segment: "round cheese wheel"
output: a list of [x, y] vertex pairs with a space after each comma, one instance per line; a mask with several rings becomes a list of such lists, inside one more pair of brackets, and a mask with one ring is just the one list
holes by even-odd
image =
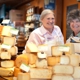
[[6, 61], [1, 61], [1, 67], [10, 68], [14, 67], [14, 61], [12, 60], [4, 60]]
[[29, 53], [29, 64], [31, 64], [31, 65], [36, 63], [37, 59], [37, 54], [35, 53]]
[[37, 58], [39, 59], [36, 61], [36, 67], [39, 68], [47, 68], [48, 67], [47, 60], [45, 59], [41, 59]]
[[64, 55], [62, 55], [60, 59], [60, 64], [69, 64], [70, 60], [68, 56]]
[[15, 62], [15, 66], [19, 68], [22, 63], [26, 64], [27, 66], [29, 63], [29, 57], [25, 54], [21, 54], [17, 56]]
[[8, 52], [12, 55], [17, 55], [18, 51], [18, 49], [15, 45], [13, 48], [12, 46], [9, 50], [8, 48]]
[[54, 57], [51, 56], [47, 57], [47, 62], [49, 66], [53, 66], [60, 62], [60, 57]]

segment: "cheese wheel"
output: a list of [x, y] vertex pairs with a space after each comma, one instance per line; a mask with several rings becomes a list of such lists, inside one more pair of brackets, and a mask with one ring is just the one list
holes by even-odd
[[47, 60], [45, 59], [40, 59], [38, 58], [36, 62], [36, 67], [39, 68], [47, 68], [48, 67]]
[[15, 47], [10, 47], [12, 48], [8, 49], [8, 53], [10, 53], [13, 57], [13, 55], [17, 55], [18, 51], [18, 47], [14, 46]]
[[12, 27], [10, 26], [4, 26], [1, 33], [2, 36], [10, 36], [11, 38], [12, 34], [10, 32], [10, 31]]
[[11, 68], [14, 67], [14, 61], [12, 60], [4, 60], [6, 61], [1, 61], [1, 67], [7, 68]]
[[16, 38], [14, 37], [4, 37], [3, 40], [3, 44], [8, 44], [6, 45], [14, 46], [16, 43]]
[[74, 67], [74, 72], [72, 76], [74, 77], [72, 78], [75, 78], [80, 79], [80, 67]]
[[18, 77], [18, 74], [22, 72], [21, 71], [20, 68], [16, 68], [15, 66], [14, 71], [14, 77]]
[[58, 46], [52, 46], [51, 49], [52, 56], [60, 56], [64, 53], [61, 51], [60, 51]]
[[17, 79], [20, 80], [30, 80], [30, 73], [18, 73], [18, 75]]
[[73, 66], [69, 65], [56, 65], [54, 66], [53, 67], [53, 73], [56, 74], [65, 74], [72, 75], [73, 73]]
[[37, 47], [34, 43], [30, 42], [32, 43], [28, 43], [25, 48], [26, 50], [26, 52], [38, 52], [39, 51]]
[[29, 53], [29, 64], [33, 65], [34, 64], [36, 63], [37, 59], [37, 54], [35, 53]]
[[26, 64], [27, 66], [29, 63], [29, 57], [25, 54], [21, 54], [17, 56], [15, 62], [15, 66], [19, 68], [22, 63]]
[[75, 66], [79, 66], [79, 56], [75, 54], [71, 54], [73, 55], [68, 55], [70, 59], [70, 65]]
[[38, 58], [47, 58], [47, 54], [44, 52], [38, 52], [37, 54]]
[[66, 54], [75, 54], [74, 45], [73, 43], [66, 43], [65, 46], [69, 47], [69, 51], [67, 52], [64, 53]]
[[68, 56], [66, 55], [62, 55], [60, 58], [60, 64], [67, 65], [65, 64], [69, 64], [70, 60]]
[[4, 68], [0, 67], [0, 76], [13, 76], [14, 68]]
[[35, 79], [33, 78], [38, 79], [51, 79], [52, 77], [52, 69], [48, 68], [47, 69], [41, 68], [31, 68], [30, 71], [30, 76], [32, 80], [32, 78]]
[[68, 75], [53, 75], [52, 78], [52, 80], [74, 80], [72, 76]]
[[7, 52], [1, 52], [1, 59], [11, 59], [11, 54]]
[[60, 57], [56, 57], [50, 56], [48, 57], [47, 58], [47, 62], [49, 66], [53, 66], [59, 63], [60, 61]]

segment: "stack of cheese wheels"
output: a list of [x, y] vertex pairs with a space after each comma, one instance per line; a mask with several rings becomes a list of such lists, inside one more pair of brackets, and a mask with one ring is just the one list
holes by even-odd
[[3, 29], [2, 34], [3, 38], [2, 36], [2, 42], [0, 46], [0, 60], [1, 58], [0, 65], [1, 65], [0, 70], [0, 75], [3, 76], [13, 76], [14, 70], [14, 59], [12, 59], [12, 57], [17, 55], [18, 51], [18, 48], [15, 46], [16, 42], [16, 38], [11, 36], [10, 33], [8, 35], [7, 32], [5, 35], [4, 30], [6, 32], [5, 29]]
[[73, 54], [69, 54], [71, 55], [63, 55], [60, 57], [60, 61], [59, 64], [57, 64], [52, 67], [52, 71], [53, 75], [52, 76], [52, 80], [59, 80], [57, 79], [62, 80], [76, 80], [80, 79], [80, 75], [79, 74], [80, 70], [79, 63], [79, 55]]

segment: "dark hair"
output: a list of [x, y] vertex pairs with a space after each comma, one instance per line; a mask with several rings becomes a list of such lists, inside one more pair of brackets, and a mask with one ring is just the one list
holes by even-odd
[[80, 10], [79, 9], [75, 9], [73, 10], [72, 10], [68, 13], [67, 18], [67, 25], [69, 25], [72, 20], [77, 19], [80, 21]]

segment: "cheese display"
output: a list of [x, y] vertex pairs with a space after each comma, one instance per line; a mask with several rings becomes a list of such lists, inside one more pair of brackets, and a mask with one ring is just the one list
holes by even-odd
[[26, 52], [38, 52], [39, 51], [37, 47], [34, 43], [28, 43], [25, 48], [26, 48]]
[[[15, 76], [16, 78], [16, 80], [47, 80], [45, 79], [50, 80], [80, 80], [80, 74], [79, 76], [80, 70], [80, 66], [79, 68], [80, 60], [80, 56], [75, 54], [74, 47], [75, 46], [71, 43], [62, 45], [52, 46], [52, 44], [48, 45], [45, 44], [37, 46], [33, 43], [28, 43], [26, 46], [24, 51], [25, 51], [23, 55], [23, 53], [18, 55], [17, 52], [18, 54], [18, 47], [14, 44], [16, 44], [16, 38], [11, 36], [12, 35], [6, 35], [4, 36], [6, 37], [2, 36], [2, 42], [0, 46], [0, 75], [3, 77], [11, 77], [9, 76], [13, 77], [13, 79], [11, 78], [7, 78], [5, 79], [15, 80]], [[24, 37], [20, 36], [22, 37], [18, 37], [22, 39]], [[12, 59], [12, 57], [15, 57], [15, 59]]]
[[51, 79], [52, 77], [52, 69], [48, 68], [47, 69], [39, 68], [31, 68], [30, 71], [30, 77], [32, 78], [45, 79]]
[[73, 72], [73, 66], [69, 65], [57, 65], [53, 66], [53, 70], [52, 68], [54, 74], [69, 74], [67, 75], [71, 74], [72, 76]]
[[66, 75], [53, 75], [52, 78], [52, 80], [74, 80], [72, 76]]
[[1, 61], [1, 67], [7, 68], [11, 68], [14, 67], [14, 61], [12, 60], [3, 60], [5, 61]]
[[18, 55], [15, 61], [15, 66], [19, 68], [22, 63], [26, 64], [27, 66], [29, 63], [29, 59], [27, 55], [25, 54], [20, 54], [22, 55]]
[[59, 63], [60, 63], [60, 57], [58, 57], [48, 56], [47, 59], [48, 66], [53, 66]]

